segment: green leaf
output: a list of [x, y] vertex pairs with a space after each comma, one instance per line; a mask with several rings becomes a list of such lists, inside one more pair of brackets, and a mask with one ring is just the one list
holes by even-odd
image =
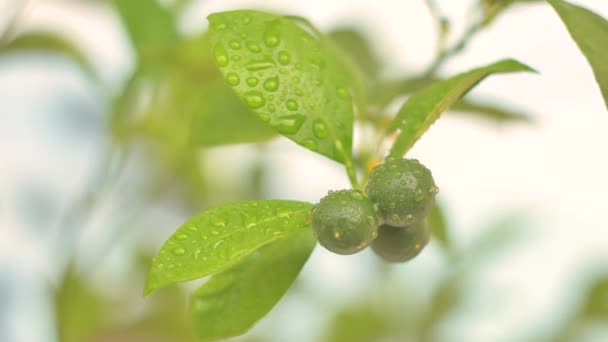
[[585, 318], [590, 319], [595, 319], [607, 321], [608, 319], [608, 275], [604, 275], [596, 280], [589, 288], [587, 294], [582, 313]]
[[363, 73], [368, 81], [373, 81], [377, 80], [381, 67], [379, 59], [375, 54], [365, 36], [359, 31], [353, 28], [341, 28], [331, 31], [328, 36], [346, 55], [350, 56], [355, 64]]
[[435, 204], [431, 210], [427, 218], [429, 227], [434, 238], [436, 238], [444, 249], [449, 250], [451, 247], [451, 245], [447, 229], [447, 226], [444, 213], [442, 209], [439, 204]]
[[603, 18], [599, 15], [585, 8], [577, 6], [561, 0], [548, 0], [563, 21], [572, 37], [586, 58], [590, 65], [601, 90], [605, 102], [608, 109], [608, 21]]
[[223, 272], [214, 275], [211, 280], [204, 284], [191, 297], [191, 309], [195, 333], [201, 341], [210, 341], [240, 335], [244, 333], [271, 310], [287, 291], [295, 280], [316, 245], [316, 241], [310, 229], [276, 241], [257, 250], [237, 265]]
[[208, 147], [212, 146], [241, 143], [262, 142], [276, 136], [276, 132], [254, 115], [239, 99], [229, 87], [221, 80], [214, 80], [200, 85], [198, 105], [195, 109], [192, 133], [192, 143], [198, 146]]
[[159, 52], [168, 51], [178, 42], [179, 38], [176, 26], [176, 20], [172, 12], [159, 4], [158, 0], [110, 0], [117, 10], [133, 44], [139, 57], [145, 57], [151, 54], [155, 54]]
[[512, 59], [507, 59], [457, 75], [451, 78], [433, 83], [411, 96], [388, 127], [389, 133], [397, 130], [401, 130], [390, 152], [391, 157], [401, 158], [429, 128], [439, 117], [442, 113], [455, 103], [476, 85], [489, 75], [497, 73], [504, 73], [524, 71], [535, 71], [530, 67]]
[[76, 63], [87, 75], [94, 79], [98, 78], [97, 77], [93, 68], [88, 59], [78, 47], [65, 38], [54, 33], [48, 32], [28, 32], [20, 35], [5, 45], [0, 45], [0, 55], [9, 53], [20, 52], [28, 52], [58, 54], [63, 55]]
[[349, 87], [351, 78], [333, 52], [308, 32], [289, 19], [262, 12], [240, 10], [212, 14], [208, 17], [215, 59], [228, 83], [245, 103], [263, 120], [281, 134], [301, 145], [337, 161], [352, 165], [353, 104]]
[[92, 289], [83, 278], [75, 274], [74, 270], [70, 267], [55, 294], [55, 302], [58, 333], [61, 341], [70, 342], [78, 342], [91, 339], [97, 330], [99, 330], [107, 322], [106, 318], [109, 309], [104, 297]]
[[149, 275], [145, 293], [149, 294], [155, 290], [177, 283], [200, 278], [227, 268], [264, 245], [273, 241], [310, 228], [309, 215], [312, 205], [304, 202], [281, 200], [264, 200], [260, 201], [246, 201], [223, 205], [203, 212], [191, 218], [185, 223], [167, 240], [154, 260]]
[[506, 108], [496, 104], [490, 103], [464, 98], [457, 102], [452, 107], [453, 112], [467, 114], [476, 116], [480, 118], [492, 120], [500, 123], [513, 122], [531, 123], [534, 121], [531, 115], [514, 109]]

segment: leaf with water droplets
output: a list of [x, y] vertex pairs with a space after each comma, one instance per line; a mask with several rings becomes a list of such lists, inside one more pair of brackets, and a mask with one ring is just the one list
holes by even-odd
[[200, 340], [207, 341], [235, 336], [242, 334], [252, 327], [256, 322], [269, 312], [287, 291], [294, 281], [317, 243], [310, 229], [289, 237], [275, 241], [259, 249], [251, 254], [240, 263], [229, 269], [215, 275], [207, 282], [195, 291], [191, 298], [191, 313], [195, 333]]
[[592, 69], [598, 83], [606, 105], [608, 109], [608, 21], [597, 14], [583, 7], [580, 7], [561, 0], [549, 0], [548, 2], [558, 14], [566, 26], [570, 34], [586, 58]]
[[424, 88], [410, 97], [400, 110], [398, 114], [388, 127], [388, 133], [400, 131], [392, 147], [389, 155], [392, 157], [401, 158], [429, 128], [439, 117], [442, 113], [454, 104], [476, 85], [489, 75], [499, 73], [519, 72], [523, 71], [534, 72], [534, 70], [528, 66], [512, 59], [506, 59], [495, 63], [474, 69], [447, 79], [436, 82]]
[[[239, 10], [212, 14], [209, 16], [211, 40], [214, 47], [216, 63], [224, 75], [237, 75], [246, 81], [237, 83], [234, 77], [227, 79], [238, 96], [264, 121], [278, 132], [302, 146], [345, 164], [352, 163], [353, 95], [352, 74], [345, 68], [334, 48], [324, 37], [316, 37], [290, 19], [259, 11]], [[235, 62], [233, 56], [240, 56]]]
[[203, 277], [223, 270], [239, 261], [257, 249], [271, 242], [309, 229], [308, 219], [312, 205], [304, 202], [281, 200], [263, 200], [238, 202], [224, 205], [207, 210], [191, 218], [179, 228], [165, 243], [153, 261], [145, 291], [146, 294], [170, 285]]

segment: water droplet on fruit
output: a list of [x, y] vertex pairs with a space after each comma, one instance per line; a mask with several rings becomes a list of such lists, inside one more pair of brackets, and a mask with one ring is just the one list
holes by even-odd
[[177, 240], [186, 240], [188, 239], [188, 235], [183, 233], [181, 233], [176, 236]]
[[237, 50], [241, 48], [241, 45], [238, 41], [234, 40], [230, 42], [229, 45], [231, 48]]
[[286, 101], [286, 106], [289, 110], [294, 111], [298, 109], [298, 104], [295, 100], [291, 99], [290, 99]]
[[278, 77], [274, 76], [275, 77], [270, 77], [265, 80], [263, 86], [265, 90], [273, 92], [274, 91], [278, 90], [279, 86], [279, 81]]
[[363, 200], [364, 198], [363, 194], [361, 194], [361, 193], [357, 191], [354, 191], [350, 193], [351, 197], [356, 200]]
[[313, 124], [313, 134], [318, 138], [322, 138], [326, 137], [328, 133], [327, 128], [327, 126], [322, 119], [316, 119]]
[[185, 250], [183, 248], [179, 247], [174, 249], [173, 248], [172, 253], [176, 256], [181, 256], [185, 254]]
[[229, 85], [234, 86], [238, 85], [240, 83], [240, 79], [238, 75], [236, 73], [232, 72], [231, 72], [229, 73], [228, 73], [226, 78]]
[[419, 202], [423, 200], [424, 198], [424, 193], [422, 189], [417, 189], [415, 193], [415, 194], [414, 198], [416, 202]]
[[298, 114], [294, 114], [290, 115], [280, 116], [279, 119], [273, 125], [280, 133], [285, 134], [294, 134], [300, 129], [306, 118], [304, 115]]
[[407, 214], [405, 218], [405, 224], [408, 225], [413, 223], [414, 221], [414, 216], [411, 214]]
[[250, 108], [255, 109], [261, 108], [265, 104], [265, 100], [263, 96], [260, 92], [256, 91], [249, 91], [244, 94], [245, 98], [247, 104]]
[[215, 46], [214, 51], [214, 56], [217, 63], [220, 67], [225, 67], [228, 63], [228, 55], [225, 50], [223, 46], [219, 44]]
[[288, 52], [286, 51], [280, 51], [278, 54], [278, 60], [280, 64], [284, 65], [288, 65], [290, 62], [290, 56]]
[[249, 86], [252, 87], [256, 86], [259, 82], [258, 78], [254, 77], [248, 77], [246, 81]]

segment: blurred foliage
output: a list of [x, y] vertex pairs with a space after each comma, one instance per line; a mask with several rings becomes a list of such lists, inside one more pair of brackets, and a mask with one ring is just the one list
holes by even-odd
[[[108, 102], [107, 127], [111, 142], [117, 150], [131, 158], [139, 158], [144, 150], [144, 172], [141, 176], [151, 185], [142, 196], [153, 200], [174, 194], [185, 210], [201, 209], [214, 202], [216, 195], [209, 192], [208, 166], [220, 170], [219, 160], [212, 160], [203, 153], [205, 148], [245, 143], [264, 144], [277, 134], [254, 115], [227, 85], [213, 61], [209, 38], [206, 30], [185, 36], [179, 29], [180, 19], [190, 0], [103, 0], [116, 15], [124, 29], [135, 56], [135, 67], [120, 89], [108, 89], [113, 96]], [[322, 340], [330, 342], [405, 341], [431, 341], [448, 316], [457, 312], [462, 302], [471, 294], [464, 284], [484, 266], [482, 262], [503, 251], [522, 233], [522, 223], [512, 216], [500, 218], [467, 246], [458, 246], [442, 207], [436, 206], [431, 213], [429, 222], [433, 235], [445, 253], [445, 270], [427, 298], [403, 287], [378, 295], [373, 291], [366, 297], [335, 310]], [[98, 341], [144, 341], [148, 342], [193, 341], [191, 319], [187, 314], [187, 296], [182, 287], [174, 286], [159, 292], [142, 303], [138, 292], [135, 296], [131, 290], [141, 288], [141, 280], [149, 268], [151, 257], [144, 246], [137, 246], [138, 261], [131, 270], [138, 280], [128, 278], [112, 285], [114, 291], [101, 291], [91, 280], [92, 269], [84, 275], [69, 266], [54, 294], [57, 329], [61, 342]], [[517, 4], [543, 2], [538, 0], [478, 0], [475, 10], [483, 14], [470, 24], [452, 46], [445, 44], [450, 33], [448, 19], [433, 1], [427, 1], [439, 28], [437, 54], [427, 69], [419, 73], [404, 75], [385, 75], [382, 58], [375, 50], [366, 33], [358, 27], [339, 27], [323, 37], [356, 78], [351, 81], [357, 95], [358, 118], [378, 126], [395, 117], [391, 105], [442, 79], [441, 68], [448, 61], [461, 53], [480, 31]], [[69, 38], [49, 30], [21, 31], [19, 13], [1, 39], [0, 58], [24, 54], [42, 56], [59, 55], [73, 62], [91, 82], [101, 83], [86, 53]], [[557, 0], [551, 2], [566, 23], [573, 37], [590, 61], [605, 97], [605, 47], [606, 21], [585, 10]], [[531, 115], [477, 96], [466, 96], [451, 107], [453, 113], [470, 114], [499, 123], [528, 123], [534, 121]], [[608, 279], [604, 274], [590, 284], [573, 321], [608, 321]], [[260, 158], [251, 171], [251, 187], [230, 195], [236, 198], [260, 197], [265, 168], [264, 159]], [[389, 282], [390, 271], [378, 274], [378, 283]], [[354, 156], [364, 167], [373, 161], [364, 156]], [[244, 338], [256, 340], [255, 334]]]

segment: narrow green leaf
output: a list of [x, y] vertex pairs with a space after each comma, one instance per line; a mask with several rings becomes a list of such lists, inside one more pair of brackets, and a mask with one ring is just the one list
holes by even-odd
[[411, 96], [388, 127], [389, 132], [401, 130], [390, 152], [390, 156], [399, 158], [403, 156], [440, 116], [446, 110], [486, 77], [492, 74], [525, 71], [535, 71], [530, 67], [512, 59], [507, 59], [457, 75], [451, 78], [433, 83]]
[[451, 109], [455, 112], [476, 116], [480, 118], [487, 119], [501, 123], [514, 122], [531, 123], [534, 121], [531, 115], [523, 112], [508, 108], [495, 104], [487, 102], [481, 102], [476, 100], [464, 98], [453, 105]]
[[191, 309], [195, 333], [201, 341], [210, 341], [240, 335], [250, 329], [256, 322], [267, 314], [285, 294], [295, 280], [316, 245], [316, 241], [310, 229], [289, 237], [275, 241], [257, 250], [237, 265], [221, 273], [214, 275], [211, 280], [204, 284], [191, 297]]
[[241, 10], [211, 14], [208, 18], [215, 59], [227, 82], [256, 114], [282, 135], [311, 150], [348, 165], [352, 163], [353, 102], [351, 96], [350, 77], [334, 54], [312, 35], [289, 19], [262, 12]]
[[451, 247], [450, 241], [447, 229], [447, 226], [444, 213], [442, 209], [439, 204], [435, 204], [428, 216], [427, 220], [433, 237], [439, 241], [443, 248], [449, 250]]
[[94, 79], [97, 77], [91, 64], [88, 59], [80, 49], [66, 38], [51, 32], [28, 32], [18, 36], [7, 44], [0, 47], [0, 55], [9, 53], [20, 52], [28, 52], [58, 54], [63, 55], [77, 64], [86, 74]]
[[176, 20], [173, 13], [161, 5], [158, 0], [110, 0], [113, 4], [118, 12], [137, 53], [141, 57], [146, 57], [147, 55], [168, 49], [178, 42], [179, 37], [176, 26]]
[[203, 212], [191, 218], [185, 223], [167, 240], [154, 260], [149, 274], [145, 293], [149, 294], [155, 290], [177, 283], [200, 278], [227, 268], [262, 246], [273, 241], [310, 228], [309, 215], [312, 205], [308, 203], [283, 200], [264, 200], [260, 201], [245, 201], [220, 206]]
[[586, 58], [590, 65], [601, 90], [605, 103], [608, 109], [608, 21], [597, 14], [585, 8], [577, 6], [561, 0], [547, 0], [558, 14], [566, 26], [570, 34]]

